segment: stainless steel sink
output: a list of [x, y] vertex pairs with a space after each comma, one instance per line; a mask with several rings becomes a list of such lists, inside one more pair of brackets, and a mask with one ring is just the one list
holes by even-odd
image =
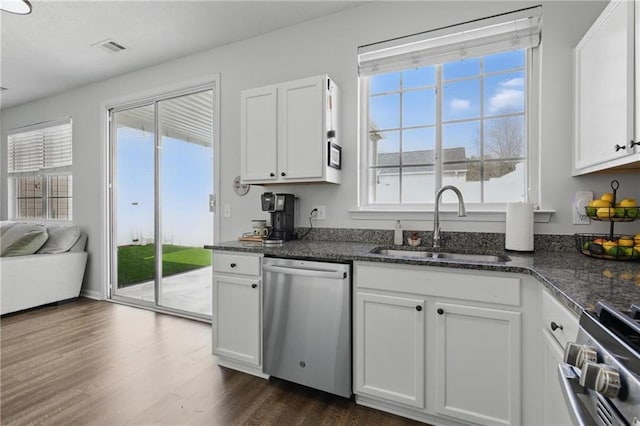
[[380, 247], [371, 251], [371, 253], [391, 257], [418, 260], [438, 259], [465, 262], [481, 262], [496, 263], [510, 261], [509, 257], [505, 255], [470, 253], [459, 253], [438, 251], [436, 252], [427, 250], [413, 249], [407, 249], [397, 248], [393, 249]]

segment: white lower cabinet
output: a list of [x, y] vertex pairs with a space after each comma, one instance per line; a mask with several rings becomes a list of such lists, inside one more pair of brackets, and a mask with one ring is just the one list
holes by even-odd
[[574, 342], [577, 336], [578, 324], [578, 318], [551, 296], [548, 292], [542, 290], [542, 325], [541, 329], [542, 353], [542, 410], [543, 424], [550, 426], [571, 425], [572, 421], [561, 387], [558, 376], [558, 365], [563, 362], [564, 350], [567, 342]]
[[213, 332], [213, 353], [218, 356], [218, 364], [259, 376], [264, 376], [262, 372], [261, 349], [261, 336], [262, 332], [261, 319], [261, 284], [260, 267], [261, 257], [256, 255], [229, 253], [214, 251], [213, 300], [212, 326]]
[[355, 302], [356, 346], [362, 350], [356, 350], [356, 381], [355, 385], [356, 391], [383, 398], [415, 407], [424, 408], [425, 305], [424, 298], [400, 297], [360, 292], [356, 292]]
[[[358, 403], [434, 424], [457, 425], [461, 424], [504, 425], [536, 424], [536, 409], [528, 409], [524, 416], [523, 399], [535, 395], [523, 386], [522, 360], [532, 358], [523, 354], [523, 328], [523, 314], [531, 312], [528, 304], [537, 304], [537, 292], [530, 296], [530, 285], [526, 298], [535, 300], [524, 302], [523, 279], [513, 274], [493, 274], [482, 271], [354, 262], [354, 347], [355, 395]], [[530, 327], [537, 325], [537, 318]]]
[[519, 312], [448, 303], [434, 303], [437, 315], [436, 329], [437, 409], [439, 413], [481, 424], [520, 424], [520, 402], [521, 398], [520, 367], [521, 352], [520, 335], [521, 324]]

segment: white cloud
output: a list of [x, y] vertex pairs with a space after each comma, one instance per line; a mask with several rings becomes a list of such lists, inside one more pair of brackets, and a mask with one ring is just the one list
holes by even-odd
[[450, 101], [450, 106], [454, 112], [460, 112], [465, 111], [469, 109], [471, 105], [471, 101], [464, 99], [459, 99], [455, 98]]
[[507, 111], [515, 109], [521, 109], [524, 101], [524, 89], [523, 91], [524, 82], [523, 78], [514, 78], [512, 79], [499, 82], [497, 92], [490, 98], [489, 103], [490, 112], [494, 113]]

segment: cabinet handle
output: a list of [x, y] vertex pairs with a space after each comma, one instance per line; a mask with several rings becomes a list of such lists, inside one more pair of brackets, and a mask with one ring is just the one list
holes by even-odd
[[231, 263], [230, 266], [232, 268], [234, 268], [238, 265], [235, 263]]
[[637, 145], [640, 146], [640, 141], [635, 141], [631, 140], [629, 143], [629, 148], [632, 148]]
[[281, 176], [283, 177], [287, 175], [286, 174], [285, 172], [281, 172]]
[[437, 314], [442, 315], [444, 314], [444, 310], [442, 308], [438, 308], [437, 310]]
[[620, 150], [625, 150], [626, 148], [626, 146], [617, 144], [615, 146], [615, 151], [618, 152]]
[[250, 286], [255, 289], [255, 287], [256, 289], [258, 285], [255, 283], [254, 283]]
[[271, 177], [275, 177], [275, 173], [271, 172], [269, 176]]
[[419, 305], [417, 305], [415, 309], [418, 311], [421, 311], [422, 309], [423, 308]]
[[557, 329], [563, 330], [563, 326], [560, 324], [555, 323], [557, 322], [551, 321], [550, 323], [550, 327], [552, 331], [555, 331]]

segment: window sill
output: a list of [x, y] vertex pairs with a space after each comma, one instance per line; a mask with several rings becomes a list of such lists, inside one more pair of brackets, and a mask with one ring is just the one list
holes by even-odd
[[[351, 219], [358, 220], [424, 220], [433, 221], [433, 210], [405, 210], [401, 211], [395, 210], [373, 209], [349, 210]], [[440, 210], [440, 221], [447, 221], [474, 222], [505, 222], [506, 214], [505, 210], [481, 211], [471, 211], [467, 210], [467, 216], [463, 217], [457, 217], [457, 211], [452, 210], [446, 211]], [[552, 216], [556, 210], [534, 210], [534, 223], [549, 223]]]

